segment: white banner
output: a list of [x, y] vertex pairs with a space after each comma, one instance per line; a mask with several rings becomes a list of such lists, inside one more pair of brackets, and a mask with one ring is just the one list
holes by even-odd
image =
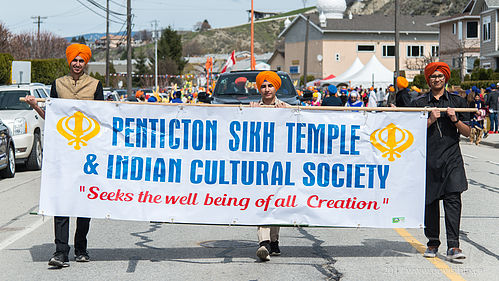
[[272, 224], [295, 225], [405, 228], [422, 227], [424, 214], [426, 140], [426, 118], [422, 112], [376, 112], [342, 112], [285, 108], [261, 108], [174, 106], [52, 99], [47, 102], [40, 202], [39, 214], [48, 215], [190, 223], [248, 225], [265, 225]]

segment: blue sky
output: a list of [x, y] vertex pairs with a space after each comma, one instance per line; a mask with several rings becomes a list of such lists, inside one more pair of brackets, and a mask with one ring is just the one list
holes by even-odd
[[[41, 25], [41, 30], [51, 32], [63, 37], [96, 32], [105, 32], [105, 17], [99, 16], [82, 5], [82, 3], [103, 16], [105, 16], [104, 12], [91, 4], [93, 2], [105, 6], [107, 0], [14, 0], [3, 6], [0, 15], [0, 20], [11, 32], [15, 33], [36, 31], [36, 25], [31, 17], [36, 16], [46, 17]], [[207, 19], [213, 28], [223, 27], [246, 23], [248, 19], [247, 9], [251, 8], [251, 0], [132, 0], [132, 12], [135, 16], [133, 20], [134, 24], [134, 31], [150, 29], [152, 20], [158, 20], [160, 27], [172, 26], [177, 29], [190, 30], [198, 22]], [[282, 12], [303, 8], [303, 0], [254, 0], [254, 6], [255, 10]], [[126, 0], [110, 0], [110, 10], [119, 13], [126, 14]], [[117, 32], [126, 28], [122, 23], [126, 18], [122, 16], [110, 17], [117, 22], [110, 22], [110, 32]], [[315, 5], [316, 0], [307, 0], [307, 6]]]

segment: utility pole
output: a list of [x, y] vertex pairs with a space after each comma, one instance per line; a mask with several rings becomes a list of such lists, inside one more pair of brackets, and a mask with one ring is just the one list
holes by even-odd
[[47, 19], [47, 17], [35, 16], [30, 18], [37, 20], [33, 23], [37, 24], [37, 39], [39, 42], [40, 38], [40, 24], [44, 22], [40, 21], [43, 19]]
[[394, 81], [394, 85], [396, 89], [397, 87], [396, 79], [399, 75], [399, 59], [400, 55], [399, 44], [400, 38], [398, 22], [399, 12], [399, 0], [395, 0], [395, 18], [394, 22], [395, 26], [395, 66]]
[[131, 26], [131, 0], [127, 0], [127, 93], [129, 98], [132, 94], [132, 61], [131, 63], [132, 57], [131, 36], [132, 35]]
[[106, 13], [106, 77], [105, 79], [106, 87], [109, 87], [109, 82], [110, 78], [109, 77], [110, 73], [109, 60], [109, 47], [110, 43], [109, 32], [109, 0], [107, 0]]
[[43, 19], [47, 19], [47, 17], [35, 16], [30, 18], [37, 20], [33, 23], [37, 24], [37, 37], [36, 48], [36, 52], [35, 52], [37, 56], [40, 54], [40, 24], [44, 22], [40, 21]]
[[253, 0], [251, 0], [251, 34], [250, 53], [251, 56], [250, 61], [250, 68], [251, 70], [255, 70], [255, 63], [256, 65], [254, 54], [254, 11]]
[[155, 43], [155, 90], [158, 91], [158, 61], [157, 44], [159, 37], [157, 28], [158, 24], [158, 21], [156, 20], [153, 21], [154, 25], [154, 29], [152, 35], [152, 37]]
[[308, 55], [308, 50], [309, 32], [309, 20], [310, 16], [308, 14], [307, 16], [306, 26], [305, 37], [304, 58], [303, 76], [304, 78], [304, 86], [306, 86], [307, 80], [307, 73]]

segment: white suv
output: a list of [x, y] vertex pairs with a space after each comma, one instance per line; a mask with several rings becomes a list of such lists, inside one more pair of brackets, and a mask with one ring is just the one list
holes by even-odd
[[[44, 134], [44, 121], [27, 103], [19, 101], [19, 98], [28, 95], [32, 95], [38, 98], [47, 98], [48, 94], [45, 90], [45, 85], [37, 83], [25, 84], [4, 86], [0, 86], [0, 118], [8, 127], [12, 133], [13, 138], [16, 151], [15, 152], [16, 163], [21, 164], [25, 164], [28, 169], [33, 170], [37, 170], [41, 169], [42, 163], [42, 142]], [[39, 105], [44, 107], [44, 103]]]

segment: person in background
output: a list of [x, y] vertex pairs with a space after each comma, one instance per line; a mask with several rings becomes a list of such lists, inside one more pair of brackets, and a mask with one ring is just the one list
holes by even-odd
[[319, 106], [321, 105], [318, 99], [319, 98], [319, 94], [318, 92], [314, 92], [312, 95], [312, 99], [311, 104], [313, 106]]
[[376, 94], [376, 99], [378, 104], [377, 105], [378, 107], [382, 107], [385, 106], [384, 100], [385, 96], [385, 90], [384, 92], [383, 88], [379, 88]]
[[329, 95], [323, 100], [321, 105], [324, 106], [343, 106], [343, 104], [341, 100], [338, 96], [338, 92], [337, 87], [333, 85], [329, 85], [327, 89]]
[[[89, 47], [83, 44], [72, 44], [66, 48], [66, 56], [70, 72], [68, 75], [58, 78], [52, 83], [50, 97], [55, 98], [85, 100], [104, 100], [103, 89], [100, 81], [85, 74], [84, 70], [92, 55]], [[48, 264], [59, 268], [70, 266], [68, 257], [70, 248], [68, 244], [69, 236], [69, 227], [70, 217], [54, 216], [54, 226], [56, 250]], [[89, 230], [90, 218], [77, 217], [74, 241], [75, 257], [75, 262], [89, 262], [90, 260], [87, 250], [87, 235]], [[33, 96], [26, 96], [26, 102], [38, 112], [42, 112], [41, 117], [45, 119], [45, 113], [37, 104]]]
[[450, 77], [451, 73], [449, 66], [442, 62], [432, 62], [425, 67], [424, 74], [431, 91], [421, 96], [413, 102], [413, 106], [418, 107], [447, 108], [444, 113], [437, 109], [430, 112], [427, 122], [427, 153], [426, 174], [425, 227], [424, 233], [428, 240], [424, 257], [432, 258], [437, 255], [440, 244], [440, 203], [442, 199], [445, 213], [445, 224], [447, 239], [447, 259], [465, 259], [464, 255], [459, 247], [459, 235], [462, 203], [461, 195], [468, 187], [463, 160], [459, 144], [461, 134], [469, 138], [471, 129], [464, 123], [470, 121], [468, 113], [456, 113], [455, 108], [468, 108], [466, 100], [459, 96], [446, 91], [445, 86]]
[[182, 95], [181, 91], [177, 91], [173, 93], [173, 99], [171, 99], [170, 103], [183, 103], [182, 98], [181, 100]]
[[396, 94], [395, 89], [393, 85], [392, 85], [388, 87], [388, 90], [385, 96], [385, 104], [389, 107], [393, 105], [395, 105], [396, 101]]
[[[281, 79], [274, 71], [262, 71], [257, 75], [256, 80], [257, 89], [258, 89], [261, 95], [261, 100], [258, 102], [250, 102], [250, 107], [258, 107], [266, 105], [272, 106], [278, 108], [284, 108], [290, 105], [280, 100], [276, 97], [276, 93], [279, 89], [281, 85]], [[259, 226], [257, 231], [259, 246], [256, 252], [257, 257], [262, 261], [270, 261], [270, 255], [276, 256], [281, 254], [279, 246], [279, 234], [280, 228], [277, 226]]]
[[371, 89], [369, 93], [367, 106], [370, 107], [376, 107], [378, 106], [376, 90], [372, 86]]
[[490, 130], [488, 133], [491, 134], [498, 134], [499, 132], [499, 122], [498, 118], [499, 108], [499, 91], [497, 91], [496, 86], [495, 84], [491, 84], [491, 88], [486, 88], [490, 91], [487, 95], [486, 105], [489, 107]]
[[398, 107], [409, 107], [411, 103], [411, 98], [409, 92], [408, 86], [409, 84], [408, 80], [404, 77], [403, 76], [399, 76], [398, 78], [397, 76], [397, 86], [399, 90], [396, 94], [396, 98], [395, 105]]
[[345, 107], [364, 107], [364, 105], [363, 101], [359, 100], [359, 94], [357, 93], [358, 92], [354, 90], [350, 93], [350, 97], [347, 102], [346, 101]]
[[345, 105], [348, 99], [348, 90], [346, 88], [342, 88], [340, 91], [340, 98], [342, 102], [342, 105]]

